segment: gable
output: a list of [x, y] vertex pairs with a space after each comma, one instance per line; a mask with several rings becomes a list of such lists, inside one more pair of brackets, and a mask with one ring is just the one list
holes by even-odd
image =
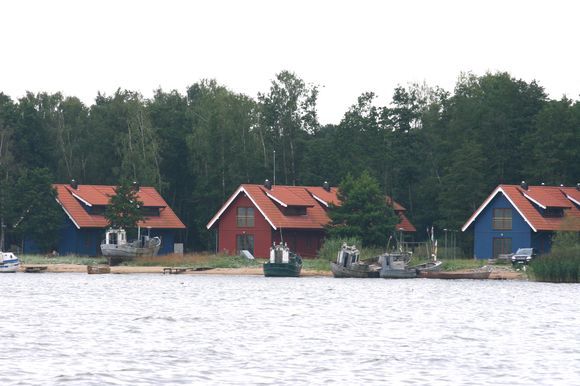
[[[276, 185], [269, 189], [261, 185], [243, 184], [232, 195], [206, 225], [207, 230], [211, 228], [234, 202], [241, 193], [247, 195], [254, 205], [275, 231], [279, 228], [300, 229], [317, 229], [322, 230], [330, 221], [327, 210], [330, 204], [340, 205], [336, 188], [325, 189], [321, 187], [290, 186]], [[401, 220], [398, 226], [409, 232], [415, 231], [415, 229], [407, 218], [402, 213], [397, 212]], [[403, 210], [405, 208], [398, 206]]]
[[[65, 184], [55, 184], [53, 185], [57, 192], [57, 201], [77, 229], [86, 228], [104, 228], [108, 226], [108, 223], [104, 216], [104, 210], [100, 210], [108, 204], [109, 194], [114, 194], [114, 186], [80, 185], [75, 189], [69, 185]], [[183, 229], [186, 227], [154, 188], [150, 187], [140, 187], [138, 195], [139, 199], [144, 202], [145, 216], [150, 215], [143, 220], [137, 224], [142, 228], [169, 229]]]
[[[580, 211], [577, 206], [568, 197], [567, 190], [572, 188], [537, 186], [531, 186], [526, 189], [518, 185], [499, 185], [472, 215], [462, 228], [463, 231], [467, 230], [471, 225], [498, 194], [504, 195], [513, 207], [531, 228], [534, 232], [541, 231], [552, 231], [565, 230], [580, 231]], [[555, 210], [542, 211], [546, 209], [555, 209], [561, 209], [561, 216], [556, 216], [548, 215]], [[576, 219], [576, 221], [569, 221], [569, 219]]]

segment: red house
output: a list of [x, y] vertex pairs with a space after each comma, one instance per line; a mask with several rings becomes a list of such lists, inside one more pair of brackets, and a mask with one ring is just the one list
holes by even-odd
[[[330, 204], [340, 205], [337, 195], [337, 188], [326, 185], [322, 187], [266, 185], [244, 184], [237, 189], [206, 226], [208, 230], [217, 226], [218, 236], [218, 252], [233, 255], [244, 249], [249, 250], [255, 257], [264, 258], [269, 257], [269, 249], [273, 242], [278, 243], [283, 239], [293, 251], [304, 257], [315, 257], [325, 236], [324, 226], [330, 221], [327, 211]], [[405, 208], [394, 201], [394, 209], [401, 219], [397, 227], [405, 232], [415, 232], [415, 228], [404, 215]]]

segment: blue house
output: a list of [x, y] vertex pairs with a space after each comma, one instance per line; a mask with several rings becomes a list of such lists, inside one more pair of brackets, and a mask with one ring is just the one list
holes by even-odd
[[[115, 186], [93, 185], [80, 185], [73, 183], [69, 184], [57, 184], [53, 185], [57, 192], [57, 200], [66, 215], [66, 219], [61, 231], [60, 236], [56, 241], [58, 253], [62, 255], [71, 254], [77, 255], [94, 256], [100, 255], [100, 245], [104, 237], [108, 224], [104, 214], [111, 196], [115, 195]], [[162, 243], [158, 254], [168, 254], [174, 252], [174, 244], [179, 232], [186, 227], [153, 187], [140, 187], [137, 196], [143, 203], [142, 212], [146, 219], [138, 224], [142, 231], [149, 235], [161, 237]], [[25, 240], [23, 253], [28, 254], [46, 252], [39, 250], [33, 240]]]
[[577, 187], [549, 186], [529, 186], [523, 181], [521, 185], [499, 185], [473, 214], [462, 228], [463, 232], [473, 229], [474, 235], [474, 257], [480, 259], [496, 258], [501, 254], [514, 253], [519, 248], [532, 247], [540, 254], [549, 252], [551, 248], [551, 240], [555, 231], [580, 231], [580, 183]]

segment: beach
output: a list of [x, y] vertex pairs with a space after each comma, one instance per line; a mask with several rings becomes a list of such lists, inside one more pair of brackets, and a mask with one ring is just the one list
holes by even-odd
[[[263, 275], [263, 268], [259, 266], [257, 267], [227, 268], [214, 268], [203, 270], [187, 270], [181, 273], [183, 275], [222, 275], [239, 276], [254, 275], [258, 276]], [[111, 274], [163, 274], [165, 266], [111, 266]], [[496, 280], [526, 280], [528, 276], [523, 272], [514, 270], [510, 267], [494, 266], [489, 279]], [[58, 273], [87, 273], [87, 266], [79, 264], [42, 264], [47, 267], [45, 272]], [[309, 270], [303, 269], [300, 276], [307, 277], [328, 277], [332, 276], [331, 271]], [[28, 267], [40, 266], [37, 264], [23, 264], [20, 269], [23, 271]]]

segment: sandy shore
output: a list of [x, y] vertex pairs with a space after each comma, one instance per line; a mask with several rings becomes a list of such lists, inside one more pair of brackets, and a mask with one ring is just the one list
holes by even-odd
[[[246, 267], [242, 268], [216, 268], [199, 271], [187, 271], [180, 274], [193, 275], [263, 275], [262, 267]], [[26, 267], [43, 266], [47, 267], [45, 272], [60, 273], [87, 273], [87, 266], [74, 264], [47, 264], [43, 265], [37, 264], [23, 264], [21, 268], [23, 272]], [[164, 266], [114, 266], [110, 268], [112, 274], [142, 274], [146, 273], [153, 274], [163, 274], [164, 270]], [[316, 271], [303, 269], [300, 276], [332, 276], [331, 272], [325, 271]]]
[[[245, 267], [243, 268], [217, 268], [200, 271], [187, 271], [180, 274], [188, 275], [256, 275], [260, 276], [264, 274], [261, 267]], [[163, 274], [164, 267], [160, 266], [114, 266], [110, 268], [112, 274]], [[492, 268], [490, 279], [497, 280], [527, 280], [526, 274], [520, 271], [515, 271], [508, 267], [497, 266]], [[46, 264], [46, 272], [61, 273], [71, 272], [82, 273], [87, 273], [87, 265], [65, 264]], [[331, 271], [323, 271], [307, 270], [303, 269], [300, 276], [332, 276]], [[40, 266], [37, 264], [22, 264], [22, 271], [28, 266]]]

